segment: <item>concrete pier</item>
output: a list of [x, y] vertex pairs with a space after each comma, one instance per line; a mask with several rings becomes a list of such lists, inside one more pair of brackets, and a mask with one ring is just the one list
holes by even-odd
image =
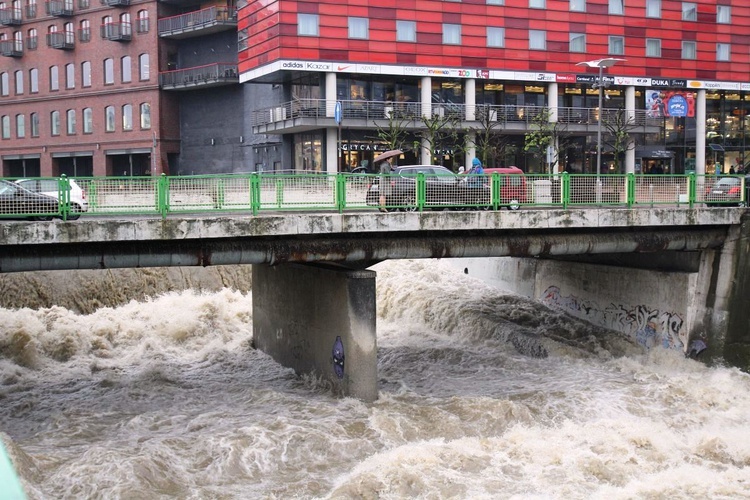
[[270, 355], [276, 361], [300, 374], [314, 374], [331, 383], [336, 394], [354, 397], [370, 403], [378, 397], [377, 366], [375, 272], [366, 270], [352, 270], [331, 265], [317, 264], [283, 264], [279, 265], [255, 264], [252, 271], [253, 293], [253, 335], [255, 347]]

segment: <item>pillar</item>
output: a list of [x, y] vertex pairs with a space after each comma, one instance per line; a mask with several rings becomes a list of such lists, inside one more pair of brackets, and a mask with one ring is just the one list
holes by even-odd
[[465, 96], [464, 98], [465, 102], [465, 120], [472, 121], [476, 119], [476, 80], [472, 78], [466, 80], [464, 92]]
[[[625, 90], [625, 108], [629, 122], [635, 120], [635, 86], [627, 86]], [[631, 138], [625, 154], [625, 173], [635, 173], [635, 148], [634, 139]]]
[[287, 264], [279, 265], [255, 264], [252, 268], [253, 341], [256, 348], [268, 354], [281, 365], [294, 369], [297, 374], [313, 374], [330, 383], [335, 393], [341, 396], [357, 398], [367, 402], [375, 401], [378, 396], [376, 326], [375, 271], [353, 270], [317, 264]]
[[706, 112], [706, 92], [704, 88], [697, 91], [696, 104], [696, 175], [701, 176], [705, 175], [706, 171]]

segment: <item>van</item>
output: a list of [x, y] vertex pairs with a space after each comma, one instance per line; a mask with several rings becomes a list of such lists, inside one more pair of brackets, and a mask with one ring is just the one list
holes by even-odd
[[512, 210], [516, 210], [520, 208], [520, 204], [528, 203], [527, 186], [525, 174], [521, 169], [515, 166], [510, 167], [484, 168], [484, 173], [489, 176], [493, 174], [499, 174], [500, 196], [500, 204], [506, 206]]

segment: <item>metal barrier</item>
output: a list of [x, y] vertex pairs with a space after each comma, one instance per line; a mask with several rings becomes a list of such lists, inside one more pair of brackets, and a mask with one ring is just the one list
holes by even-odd
[[405, 175], [298, 173], [252, 173], [214, 175], [142, 177], [101, 177], [4, 179], [0, 181], [0, 218], [23, 218], [48, 220], [54, 217], [68, 220], [97, 215], [126, 215], [165, 216], [181, 213], [242, 212], [324, 210], [337, 211], [378, 208], [383, 194], [386, 209], [410, 211], [453, 209], [491, 210], [530, 207], [584, 208], [590, 206], [650, 207], [662, 205], [692, 207], [696, 204], [711, 206], [746, 206], [748, 189], [744, 176], [650, 175], [539, 174], [441, 175], [431, 174]]

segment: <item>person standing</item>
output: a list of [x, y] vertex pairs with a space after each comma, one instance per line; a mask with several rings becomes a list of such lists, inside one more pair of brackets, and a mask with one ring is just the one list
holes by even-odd
[[379, 203], [381, 212], [386, 212], [388, 211], [386, 207], [387, 197], [390, 193], [390, 176], [392, 169], [392, 156], [380, 162], [379, 168], [381, 176], [379, 182]]
[[484, 172], [481, 161], [475, 157], [472, 161], [472, 167], [469, 173], [469, 187], [479, 187], [483, 184], [483, 180], [481, 176], [485, 173]]

